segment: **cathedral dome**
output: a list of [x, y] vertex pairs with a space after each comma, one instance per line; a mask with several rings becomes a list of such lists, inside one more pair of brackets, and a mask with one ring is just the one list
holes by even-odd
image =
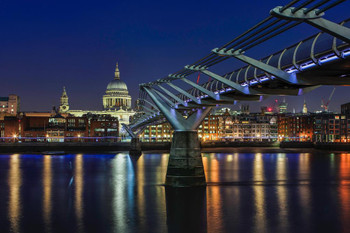
[[118, 62], [116, 66], [114, 80], [111, 81], [107, 86], [106, 94], [103, 97], [103, 103], [104, 109], [108, 110], [113, 109], [131, 109], [131, 96], [129, 95], [127, 86], [125, 82], [121, 80], [120, 79], [120, 74], [118, 66]]
[[120, 74], [118, 66], [118, 62], [116, 66], [114, 81], [113, 79], [107, 86], [106, 94], [107, 93], [121, 93], [128, 94], [128, 89], [126, 84], [124, 81], [120, 80]]
[[111, 90], [122, 91], [128, 91], [127, 86], [124, 82], [119, 79], [116, 79], [112, 81], [107, 85], [107, 91], [113, 91]]

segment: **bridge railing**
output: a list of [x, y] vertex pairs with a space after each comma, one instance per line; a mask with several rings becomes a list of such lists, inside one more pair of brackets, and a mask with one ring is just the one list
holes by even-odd
[[[260, 59], [262, 62], [283, 70], [289, 73], [298, 72], [339, 59], [343, 59], [346, 57], [350, 56], [350, 45], [324, 32], [320, 32], [306, 39], [266, 57]], [[273, 78], [260, 69], [246, 65], [235, 70], [227, 73], [221, 76], [244, 86], [246, 85], [253, 86], [266, 81], [273, 79]], [[213, 92], [221, 91], [222, 92], [231, 91], [232, 89], [226, 85], [216, 80], [212, 80], [200, 85]], [[197, 97], [203, 96], [205, 94], [195, 88], [189, 88], [187, 92]], [[339, 24], [350, 28], [350, 19], [347, 19]], [[190, 100], [185, 96], [179, 93], [179, 97], [185, 100]]]

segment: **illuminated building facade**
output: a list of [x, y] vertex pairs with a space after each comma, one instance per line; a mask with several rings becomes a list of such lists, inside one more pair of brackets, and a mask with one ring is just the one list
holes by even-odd
[[279, 141], [311, 141], [313, 140], [314, 128], [314, 118], [312, 114], [280, 114], [278, 117], [278, 135]]
[[287, 112], [287, 108], [288, 104], [286, 102], [284, 97], [283, 102], [280, 103], [278, 107], [279, 113], [282, 114]]
[[[273, 115], [258, 114], [241, 114], [238, 112], [232, 111], [226, 107], [213, 112], [206, 117], [198, 129], [198, 134], [201, 141], [277, 141], [277, 117]], [[171, 137], [173, 131], [169, 123], [164, 123], [157, 125], [152, 125], [147, 127], [140, 136], [143, 141], [152, 142], [162, 142], [171, 141]]]
[[173, 131], [173, 130], [170, 124], [168, 123], [164, 123], [156, 125], [151, 125], [145, 128], [143, 132], [140, 135], [140, 139], [141, 137], [142, 141], [149, 142], [170, 142], [172, 137]]
[[199, 134], [203, 141], [207, 140], [211, 140], [242, 141], [273, 141], [277, 140], [277, 119], [275, 115], [270, 115], [257, 113], [245, 114], [235, 114], [231, 115], [228, 111], [224, 114], [216, 115], [208, 115], [208, 121], [201, 125], [200, 128]]
[[319, 114], [315, 114], [314, 119], [315, 123], [315, 127], [314, 142], [350, 142], [350, 114], [335, 114], [321, 113]]
[[12, 94], [11, 94], [7, 97], [0, 97], [0, 114], [4, 115], [8, 115], [8, 114], [12, 115], [16, 115], [19, 111], [20, 105], [20, 100], [19, 96]]
[[88, 115], [80, 117], [69, 116], [64, 117], [60, 114], [56, 113], [49, 116], [27, 116], [24, 114], [20, 114], [17, 116], [7, 116], [2, 120], [0, 122], [0, 127], [1, 141], [11, 142], [18, 141], [22, 141], [61, 142], [88, 141], [118, 141], [119, 132], [118, 123], [118, 119], [107, 115]]

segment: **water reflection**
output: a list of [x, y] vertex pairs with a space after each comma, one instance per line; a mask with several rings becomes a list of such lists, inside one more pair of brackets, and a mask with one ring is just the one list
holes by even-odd
[[171, 188], [167, 187], [165, 190], [166, 194], [167, 218], [168, 232], [207, 232], [207, 210], [206, 189], [205, 187], [199, 188]]
[[52, 232], [51, 212], [52, 210], [52, 196], [51, 198], [52, 192], [52, 175], [51, 160], [51, 156], [49, 155], [45, 155], [44, 158], [43, 172], [42, 176], [43, 184], [43, 214], [45, 229], [48, 232]]
[[84, 177], [83, 164], [83, 155], [78, 153], [75, 157], [75, 164], [74, 177], [75, 195], [74, 193], [75, 199], [75, 211], [77, 222], [77, 226], [78, 232], [84, 232], [84, 228], [83, 215], [84, 211], [83, 198]]
[[208, 224], [208, 229], [213, 230], [213, 232], [220, 232], [221, 230], [223, 218], [222, 205], [223, 203], [221, 199], [222, 195], [220, 194], [220, 190], [221, 190], [219, 186], [210, 186], [212, 187], [208, 187], [207, 192], [208, 199], [207, 204], [208, 214], [207, 212]]
[[219, 168], [219, 160], [215, 153], [211, 153], [204, 156], [203, 157], [203, 164], [206, 175], [206, 178], [207, 182], [219, 182], [220, 171]]
[[344, 208], [341, 215], [342, 221], [342, 228], [344, 232], [345, 232], [350, 229], [350, 186], [349, 188], [350, 182], [350, 154], [345, 153], [340, 155], [339, 177], [340, 180], [342, 185], [339, 186], [339, 194], [340, 202], [343, 208]]
[[278, 213], [279, 211], [278, 220], [279, 224], [280, 222], [281, 227], [283, 230], [283, 232], [287, 232], [288, 227], [289, 227], [287, 219], [288, 219], [288, 207], [289, 209], [288, 202], [288, 194], [287, 189], [285, 185], [288, 180], [287, 177], [287, 170], [288, 160], [286, 154], [280, 153], [278, 155], [277, 153], [276, 172], [276, 177], [278, 181], [277, 184], [276, 188], [276, 192], [278, 204]]
[[[70, 155], [58, 157], [44, 156], [13, 155], [0, 158], [8, 163], [0, 163], [0, 184], [6, 183], [0, 191], [0, 203], [8, 202], [8, 208], [0, 208], [0, 216], [6, 216], [7, 220], [0, 219], [1, 232], [20, 232], [24, 229], [28, 229], [34, 224], [38, 226], [42, 225], [42, 232], [211, 232], [318, 232], [325, 230], [332, 232], [346, 232], [350, 227], [350, 154], [319, 155], [315, 153], [288, 154], [284, 153], [277, 154], [255, 153], [246, 154], [238, 153], [204, 154], [203, 159], [206, 175], [209, 185], [203, 189], [173, 189], [164, 187], [168, 154], [145, 154], [139, 157], [132, 157], [127, 154], [120, 153], [116, 155]], [[40, 206], [36, 212], [40, 215], [33, 215], [33, 206]]]
[[302, 219], [308, 219], [310, 218], [310, 214], [311, 208], [305, 208], [310, 206], [311, 204], [310, 200], [311, 196], [310, 189], [309, 185], [310, 185], [310, 155], [307, 153], [302, 153], [299, 155], [298, 174], [298, 182], [300, 185], [298, 188], [299, 192], [298, 197], [300, 201], [300, 205], [301, 207], [305, 207], [299, 214], [301, 215]]
[[136, 166], [137, 184], [137, 194], [136, 192], [137, 198], [136, 196], [138, 214], [139, 218], [138, 219], [141, 229], [144, 229], [146, 226], [145, 220], [147, 216], [145, 216], [145, 196], [144, 190], [145, 182], [145, 154], [138, 159]]
[[133, 194], [128, 192], [127, 186], [128, 182], [128, 173], [132, 176], [133, 172], [127, 169], [131, 169], [129, 165], [130, 161], [126, 155], [118, 155], [113, 162], [112, 168], [113, 178], [112, 182], [114, 187], [113, 204], [114, 215], [115, 221], [115, 229], [119, 229], [122, 232], [126, 232], [127, 228], [127, 214], [126, 216], [128, 201], [129, 201], [128, 194]]
[[11, 227], [11, 231], [14, 232], [19, 232], [20, 228], [20, 221], [22, 204], [21, 201], [20, 190], [22, 183], [20, 164], [20, 155], [16, 154], [15, 154], [10, 157], [10, 165], [8, 177], [9, 193], [9, 200], [8, 215]]
[[264, 180], [264, 165], [262, 157], [263, 156], [261, 153], [257, 153], [255, 156], [253, 164], [253, 180], [255, 181], [255, 185], [253, 186], [254, 194], [255, 213], [256, 223], [256, 227], [255, 231], [257, 232], [262, 229], [265, 229], [266, 225], [265, 200], [264, 202], [265, 197], [265, 193], [264, 186], [260, 185]]

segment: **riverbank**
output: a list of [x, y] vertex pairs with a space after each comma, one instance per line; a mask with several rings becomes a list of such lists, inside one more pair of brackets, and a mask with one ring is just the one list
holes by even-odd
[[[67, 142], [59, 142], [55, 143], [53, 142], [49, 143], [43, 142], [24, 142], [22, 143], [4, 143], [0, 144], [0, 153], [39, 153], [52, 152], [63, 153], [61, 152], [70, 153], [75, 153], [106, 152], [111, 153], [125, 151], [130, 151], [130, 142]], [[142, 145], [142, 151], [162, 150], [166, 151], [170, 150], [170, 142], [160, 143], [153, 143], [144, 142]]]
[[[350, 144], [340, 143], [316, 143], [316, 144], [308, 142], [284, 142], [280, 143], [276, 142], [206, 142], [201, 144], [202, 152], [225, 152], [229, 151], [236, 152], [249, 152], [280, 153], [292, 153], [296, 151], [301, 152], [301, 148], [303, 152], [315, 150], [334, 151], [350, 151]], [[0, 144], [0, 153], [56, 153], [92, 153], [99, 152], [112, 153], [130, 150], [130, 142], [87, 142], [83, 143], [77, 142], [53, 143], [44, 143], [6, 143]], [[159, 151], [169, 152], [171, 144], [170, 142], [142, 142], [142, 151], [146, 152]]]
[[119, 143], [121, 142], [113, 143], [103, 143], [105, 142], [94, 143], [88, 142], [90, 143], [69, 142], [61, 143], [45, 143], [37, 142], [33, 143], [12, 143], [0, 144], [0, 153], [27, 153], [31, 152], [33, 153], [54, 152], [52, 151], [61, 152], [79, 152], [83, 153], [88, 152], [102, 152], [107, 151], [111, 152], [124, 151], [128, 151], [130, 146], [129, 143]]

